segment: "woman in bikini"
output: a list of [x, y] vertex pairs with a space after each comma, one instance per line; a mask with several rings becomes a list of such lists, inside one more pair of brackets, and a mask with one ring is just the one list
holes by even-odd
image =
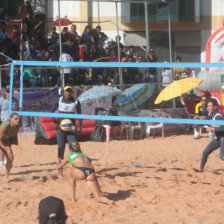
[[21, 125], [20, 120], [20, 116], [16, 113], [12, 113], [8, 121], [2, 123], [0, 127], [0, 150], [3, 152], [7, 159], [6, 168], [6, 180], [8, 180], [8, 178], [10, 171], [12, 167], [14, 157], [13, 154], [11, 147], [12, 144], [15, 144], [17, 146], [17, 150], [20, 154], [22, 151], [19, 145], [18, 144], [18, 132], [20, 128]]
[[68, 156], [68, 159], [65, 159], [58, 165], [57, 170], [61, 171], [60, 170], [68, 163], [70, 164], [72, 169], [71, 172], [72, 182], [73, 196], [73, 200], [76, 201], [75, 191], [76, 189], [76, 180], [86, 180], [88, 186], [91, 192], [94, 196], [98, 202], [100, 202], [114, 204], [114, 202], [110, 200], [103, 196], [97, 178], [95, 174], [95, 171], [90, 159], [81, 151], [79, 143], [76, 141], [74, 141], [69, 145], [70, 153]]

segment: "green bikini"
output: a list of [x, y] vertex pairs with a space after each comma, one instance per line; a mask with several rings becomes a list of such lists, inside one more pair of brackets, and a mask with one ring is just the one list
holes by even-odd
[[[68, 162], [73, 166], [71, 167], [75, 167], [73, 165], [74, 160], [79, 157], [84, 157], [88, 158], [84, 153], [72, 152], [71, 152], [68, 157]], [[95, 169], [85, 167], [81, 167], [77, 166], [75, 168], [83, 172], [86, 177], [87, 177], [96, 171], [93, 170]]]

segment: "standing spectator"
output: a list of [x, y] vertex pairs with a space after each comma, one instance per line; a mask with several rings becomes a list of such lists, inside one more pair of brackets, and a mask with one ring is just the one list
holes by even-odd
[[162, 79], [162, 86], [165, 87], [169, 85], [172, 81], [172, 71], [171, 69], [167, 67], [168, 68], [163, 68], [161, 73]]
[[[144, 82], [145, 74], [147, 72], [148, 68], [142, 67], [137, 68], [138, 72], [137, 71], [138, 77], [140, 82]], [[141, 55], [140, 54], [137, 58], [137, 63], [145, 62], [144, 61], [143, 56]]]
[[[146, 61], [149, 62], [157, 62], [158, 58], [156, 54], [155, 56], [155, 52], [153, 48], [151, 48], [148, 52], [147, 50]], [[151, 76], [152, 74], [153, 80], [153, 82], [157, 82], [158, 81], [157, 78], [157, 69], [155, 68], [149, 68], [149, 72]]]
[[72, 24], [71, 26], [71, 30], [69, 31], [70, 37], [71, 38], [73, 42], [75, 42], [78, 36], [78, 34], [76, 30], [76, 25]]
[[6, 26], [5, 22], [1, 22], [0, 38], [1, 39], [3, 40], [8, 39], [10, 38], [10, 33], [7, 29], [6, 31]]
[[20, 41], [20, 34], [19, 34], [17, 25], [14, 25], [11, 33], [10, 36], [12, 42], [17, 49], [18, 50], [19, 49]]
[[[69, 50], [67, 46], [63, 46], [62, 50], [62, 54], [59, 58], [59, 61], [62, 62], [73, 62], [73, 59], [69, 53], [68, 54]], [[69, 84], [69, 80], [71, 75], [72, 70], [71, 67], [66, 67], [68, 68], [63, 68], [64, 78], [64, 83], [65, 85]], [[57, 86], [60, 86], [61, 84], [61, 76], [58, 81]]]
[[25, 34], [25, 35], [27, 39], [30, 35], [33, 29], [33, 26], [31, 14], [28, 12], [27, 12], [24, 19], [23, 20], [23, 26], [24, 26], [23, 30]]

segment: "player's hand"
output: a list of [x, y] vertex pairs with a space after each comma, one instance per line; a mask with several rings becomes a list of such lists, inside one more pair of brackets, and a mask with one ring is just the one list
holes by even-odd
[[77, 130], [77, 132], [81, 132], [81, 127], [78, 127]]

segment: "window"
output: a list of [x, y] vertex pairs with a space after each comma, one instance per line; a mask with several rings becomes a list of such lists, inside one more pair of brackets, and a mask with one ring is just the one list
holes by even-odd
[[20, 4], [24, 1], [20, 0], [2, 0], [4, 1], [0, 1], [0, 20], [5, 21], [11, 20], [16, 18], [18, 14], [18, 11]]
[[[200, 22], [200, 14], [201, 0], [170, 0], [170, 8], [171, 22]], [[121, 9], [122, 16], [125, 15], [125, 19], [121, 21], [124, 23], [144, 23], [145, 21], [145, 16], [144, 3], [121, 3], [124, 4], [129, 4], [129, 7], [121, 7], [122, 11]], [[168, 10], [169, 6], [166, 4], [156, 3], [158, 4], [148, 4], [148, 12], [149, 22], [157, 22], [155, 23], [163, 22], [167, 22], [168, 20]], [[128, 13], [127, 14], [127, 9], [129, 9], [129, 13]], [[129, 18], [126, 16], [129, 14]]]

